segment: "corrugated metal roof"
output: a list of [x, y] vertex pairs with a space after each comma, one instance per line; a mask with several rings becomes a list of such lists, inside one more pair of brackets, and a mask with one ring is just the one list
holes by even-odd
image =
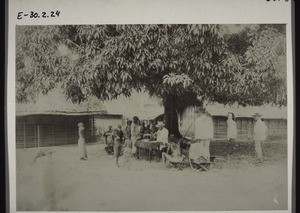
[[16, 104], [16, 112], [17, 116], [29, 115], [44, 114], [69, 115], [79, 115], [102, 114], [115, 114], [122, 115], [126, 118], [131, 118], [136, 115], [141, 119], [152, 119], [164, 112], [164, 108], [159, 104], [159, 99], [151, 97], [146, 93], [144, 92], [141, 93], [133, 92], [130, 97], [120, 96], [118, 99], [110, 101], [102, 102], [97, 99], [93, 97], [86, 101], [79, 104], [75, 104], [68, 100], [59, 89], [55, 89], [47, 95], [40, 95], [35, 103]]
[[103, 114], [103, 112], [102, 111], [84, 112], [69, 112], [53, 111], [48, 111], [50, 112], [44, 111], [46, 112], [19, 112], [18, 111], [17, 116], [36, 115], [71, 115], [75, 116], [86, 115], [94, 115]]
[[160, 99], [151, 97], [146, 93], [144, 92], [141, 93], [133, 92], [131, 96], [130, 97], [120, 96], [118, 99], [111, 101], [103, 103], [107, 110], [108, 114], [120, 114], [124, 115], [125, 118], [129, 118], [130, 120], [133, 116], [137, 116], [141, 119], [152, 119], [161, 114], [165, 111], [164, 110], [163, 106], [159, 103]]
[[103, 114], [107, 113], [107, 112], [103, 104], [99, 100], [92, 98], [86, 101], [79, 104], [75, 104], [68, 100], [66, 98], [57, 88], [56, 90], [52, 91], [47, 95], [40, 95], [35, 103], [26, 103], [16, 104], [16, 115], [19, 116], [23, 115], [44, 114], [61, 114], [70, 115], [70, 114], [74, 115], [95, 114]]
[[229, 106], [231, 105], [213, 104], [207, 104], [205, 107], [210, 114], [216, 116], [227, 116], [228, 112], [232, 112], [234, 113], [236, 117], [251, 117], [256, 113], [262, 114], [262, 118], [269, 119], [287, 119], [287, 108], [285, 107], [279, 107], [267, 105], [259, 106], [249, 106], [245, 107], [239, 106], [236, 104]]
[[[164, 109], [160, 103], [160, 99], [151, 97], [145, 92], [140, 93], [134, 92], [132, 93], [131, 97], [120, 96], [118, 99], [112, 101], [102, 102], [95, 98], [91, 98], [88, 100], [79, 104], [75, 104], [68, 100], [59, 89], [55, 89], [47, 95], [40, 95], [35, 103], [16, 104], [16, 114], [19, 116], [25, 115], [44, 114], [71, 115], [80, 115], [103, 114], [118, 114], [122, 115], [126, 118], [131, 118], [136, 115], [141, 119], [152, 119], [165, 112]], [[278, 107], [267, 105], [257, 107], [251, 106], [243, 107], [236, 104], [232, 105], [225, 105], [214, 103], [216, 104], [205, 104], [206, 109], [211, 115], [218, 116], [227, 116], [228, 112], [233, 112], [236, 117], [251, 117], [256, 113], [260, 113], [263, 118], [276, 119], [287, 119], [287, 107]]]

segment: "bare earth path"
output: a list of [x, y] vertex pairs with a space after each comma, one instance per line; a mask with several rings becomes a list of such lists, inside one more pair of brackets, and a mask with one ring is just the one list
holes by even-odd
[[[107, 211], [116, 210], [120, 211], [151, 210], [157, 211], [162, 210], [271, 210], [282, 210], [287, 209], [287, 165], [286, 158], [274, 161], [267, 161], [258, 165], [251, 164], [251, 159], [243, 158], [226, 159], [220, 156], [216, 158], [216, 164], [207, 172], [194, 172], [189, 167], [181, 171], [175, 171], [165, 168], [163, 163], [135, 160], [132, 164], [132, 170], [127, 170], [122, 167], [118, 168], [114, 166], [113, 157], [105, 154], [103, 144], [96, 143], [87, 146], [89, 157], [88, 161], [79, 161], [76, 156], [77, 152], [76, 146], [54, 147], [48, 148], [17, 150], [17, 210], [48, 210], [77, 211], [81, 210], [90, 211]], [[52, 150], [56, 152], [51, 157], [47, 156], [40, 157], [34, 162], [34, 158], [40, 150]]]

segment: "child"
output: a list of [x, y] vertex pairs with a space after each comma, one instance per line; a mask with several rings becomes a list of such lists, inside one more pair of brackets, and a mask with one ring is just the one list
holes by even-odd
[[108, 155], [113, 155], [114, 153], [114, 148], [113, 133], [112, 126], [109, 126], [109, 130], [104, 133], [105, 138], [106, 142], [106, 144], [105, 151], [106, 151]]

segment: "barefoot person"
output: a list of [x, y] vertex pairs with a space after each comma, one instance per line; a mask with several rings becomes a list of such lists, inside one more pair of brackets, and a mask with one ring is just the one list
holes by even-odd
[[237, 126], [235, 121], [235, 117], [233, 113], [231, 112], [228, 113], [227, 126], [227, 137], [228, 141], [227, 146], [227, 157], [228, 157], [232, 156], [235, 144], [235, 142], [237, 135]]
[[113, 137], [112, 139], [113, 133], [112, 127], [111, 124], [108, 128], [108, 129], [104, 134], [106, 144], [105, 151], [106, 151], [108, 155], [112, 155], [113, 153]]
[[141, 126], [140, 124], [140, 138], [143, 139], [144, 137], [144, 136], [146, 129], [145, 122], [140, 122]]
[[85, 143], [84, 131], [85, 127], [84, 129], [84, 125], [81, 121], [79, 124], [78, 122], [78, 131], [79, 135], [78, 144], [80, 159], [83, 160], [87, 160], [87, 153]]
[[261, 115], [258, 113], [256, 113], [253, 117], [256, 122], [254, 126], [253, 134], [254, 134], [255, 149], [259, 163], [260, 162], [262, 161], [262, 150], [261, 145], [266, 139], [266, 134], [267, 128], [265, 124], [261, 119]]
[[111, 138], [109, 138], [112, 134], [112, 127], [110, 124], [107, 129], [104, 133], [105, 143], [106, 145], [110, 142]]
[[120, 137], [121, 144], [123, 144], [125, 140], [124, 135], [124, 133], [122, 129], [122, 125], [118, 125], [118, 128], [120, 132], [121, 138]]
[[125, 140], [124, 147], [124, 168], [127, 162], [128, 164], [127, 170], [128, 168], [129, 170], [131, 166], [132, 154], [132, 143], [131, 139], [126, 138], [128, 139]]
[[136, 146], [136, 142], [139, 138], [140, 132], [139, 122], [139, 118], [136, 116], [134, 116], [133, 119], [133, 124], [131, 126], [131, 132], [132, 148], [132, 152], [133, 156], [136, 156], [137, 147]]
[[119, 166], [118, 161], [120, 156], [121, 148], [121, 141], [123, 137], [123, 133], [119, 128], [115, 128], [117, 129], [114, 129], [113, 134], [114, 148], [113, 146], [114, 151], [115, 161], [116, 166], [120, 167]]
[[127, 139], [131, 139], [131, 127], [132, 121], [128, 120], [127, 123], [126, 127], [125, 128], [125, 142]]
[[[172, 163], [175, 163], [175, 166], [177, 163], [181, 163], [183, 161], [183, 157], [181, 151], [180, 145], [181, 144], [172, 142], [172, 143], [169, 144], [167, 152], [163, 152], [162, 155], [163, 162], [166, 164], [167, 160], [168, 161]], [[170, 153], [172, 154], [167, 154]]]

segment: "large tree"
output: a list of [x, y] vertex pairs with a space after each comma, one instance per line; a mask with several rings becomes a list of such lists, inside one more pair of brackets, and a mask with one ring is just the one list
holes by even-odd
[[260, 26], [254, 29], [245, 29], [240, 33], [226, 35], [224, 27], [220, 25], [99, 25], [80, 25], [76, 26], [17, 26], [17, 55], [16, 59], [17, 81], [17, 102], [33, 100], [39, 92], [46, 93], [60, 84], [69, 99], [79, 103], [90, 96], [94, 96], [103, 101], [116, 98], [121, 94], [129, 96], [133, 90], [146, 90], [151, 95], [161, 97], [165, 110], [165, 122], [169, 132], [180, 138], [177, 113], [190, 105], [202, 105], [204, 101], [224, 103], [233, 103], [258, 105], [268, 103], [285, 104], [286, 96], [284, 89], [284, 76], [279, 74], [286, 70], [282, 65], [285, 59], [284, 35], [272, 26]]

